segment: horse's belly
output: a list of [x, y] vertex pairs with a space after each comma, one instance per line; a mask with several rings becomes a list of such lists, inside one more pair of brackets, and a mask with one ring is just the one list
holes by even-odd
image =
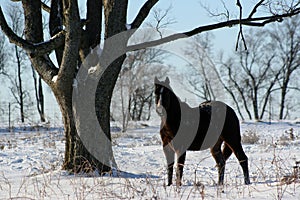
[[186, 150], [193, 151], [201, 151], [209, 148], [213, 145], [210, 146], [202, 145], [197, 144], [199, 145], [193, 145], [193, 144]]
[[207, 149], [213, 147], [216, 143], [218, 139], [219, 138], [208, 138], [202, 139], [204, 138], [197, 138], [197, 136], [187, 150], [194, 151], [198, 151]]

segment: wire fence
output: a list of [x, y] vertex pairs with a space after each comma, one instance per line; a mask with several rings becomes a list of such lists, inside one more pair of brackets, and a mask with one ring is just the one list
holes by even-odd
[[32, 104], [33, 105], [26, 105], [24, 108], [24, 113], [25, 121], [23, 124], [21, 121], [21, 115], [19, 106], [15, 103], [3, 101], [1, 102], [0, 103], [0, 125], [3, 127], [11, 128], [11, 127], [23, 125], [28, 125], [33, 126], [46, 123], [51, 125], [52, 126], [62, 126], [63, 122], [62, 121], [61, 113], [59, 109], [59, 107], [56, 102], [45, 102], [45, 116], [46, 122], [42, 123], [36, 106]]

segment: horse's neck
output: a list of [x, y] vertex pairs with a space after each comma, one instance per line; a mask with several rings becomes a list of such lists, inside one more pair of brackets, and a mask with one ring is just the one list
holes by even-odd
[[170, 108], [167, 112], [168, 120], [177, 121], [175, 120], [180, 120], [181, 112], [181, 105], [182, 103], [178, 97], [173, 93], [173, 96], [171, 97], [172, 101], [171, 102]]

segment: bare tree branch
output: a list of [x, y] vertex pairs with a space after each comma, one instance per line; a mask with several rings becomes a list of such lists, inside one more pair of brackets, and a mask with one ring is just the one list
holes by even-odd
[[51, 9], [50, 7], [43, 2], [41, 2], [42, 8], [43, 10], [49, 13], [50, 13]]
[[[58, 33], [63, 30], [63, 8], [62, 1], [60, 0], [52, 0], [51, 3], [51, 7], [49, 21], [49, 26], [50, 36], [52, 37]], [[62, 57], [64, 48], [64, 45], [59, 46], [61, 47], [55, 48], [55, 52], [56, 58], [58, 65], [60, 65], [62, 61]]]
[[[242, 24], [240, 22], [239, 26], [239, 30], [240, 28], [238, 35], [236, 45], [236, 51], [238, 48], [240, 38], [242, 38], [242, 41], [244, 45], [245, 50], [247, 50], [247, 47], [243, 32], [242, 28]], [[242, 15], [243, 17], [242, 13], [243, 9], [242, 11], [242, 6], [239, 0], [237, 0], [237, 3], [236, 3], [239, 8], [240, 12], [239, 20], [241, 21], [242, 19]]]
[[44, 55], [49, 53], [53, 50], [63, 45], [65, 41], [65, 31], [63, 30], [61, 31], [49, 39], [48, 41], [32, 45], [34, 46], [34, 47], [33, 51], [29, 54], [32, 56], [39, 56]]
[[257, 8], [262, 5], [262, 3], [266, 0], [262, 0], [256, 4], [249, 15], [248, 18], [252, 18], [255, 13], [257, 12]]
[[[244, 117], [241, 111], [239, 100], [237, 98], [235, 93], [231, 87], [225, 83], [221, 76], [219, 71], [215, 68], [217, 67], [213, 67], [213, 71], [214, 70], [216, 74], [218, 79], [224, 88], [230, 95], [232, 98], [236, 106], [237, 110], [239, 114], [242, 119], [243, 121], [244, 119]], [[228, 70], [228, 73], [229, 77], [232, 75], [230, 70]], [[228, 69], [227, 64], [223, 64], [225, 67], [226, 68]], [[249, 113], [247, 114], [251, 117], [251, 113], [250, 116]]]
[[3, 13], [1, 6], [0, 8], [0, 26], [2, 30], [9, 38], [10, 42], [11, 42], [23, 48], [23, 45], [25, 48], [31, 45], [29, 42], [20, 37], [16, 35], [13, 31], [8, 25]]
[[49, 40], [48, 41], [35, 44], [32, 43], [27, 40], [25, 40], [14, 33], [10, 27], [8, 25], [2, 11], [1, 6], [0, 9], [0, 26], [2, 30], [9, 39], [10, 42], [13, 43], [27, 51], [31, 56], [38, 56], [46, 54], [50, 52], [56, 48], [62, 45], [63, 45], [65, 38], [65, 31], [62, 31], [57, 34]]
[[[63, 0], [63, 4], [64, 12], [68, 13], [68, 15], [65, 15], [66, 31], [66, 35], [65, 46], [59, 72], [58, 73], [57, 82], [57, 86], [60, 87], [66, 87], [66, 85], [72, 85], [73, 79], [77, 65], [77, 60], [78, 52], [80, 44], [81, 29], [80, 18], [78, 9], [78, 5], [77, 1], [69, 0]], [[62, 82], [61, 79], [65, 79]]]
[[148, 0], [142, 7], [139, 11], [139, 12], [134, 20], [131, 24], [131, 28], [134, 29], [139, 28], [142, 23], [143, 23], [145, 19], [149, 14], [151, 10], [154, 6], [159, 0]]
[[225, 0], [220, 0], [222, 4], [225, 11], [224, 12], [218, 13], [218, 11], [214, 11], [210, 10], [210, 8], [202, 3], [201, 1], [199, 2], [202, 8], [204, 8], [211, 18], [212, 17], [220, 17], [222, 19], [226, 18], [224, 19], [228, 21], [229, 19], [230, 21], [230, 13], [227, 7], [225, 2], [223, 1]]
[[255, 26], [261, 27], [273, 22], [282, 22], [284, 18], [291, 17], [295, 15], [300, 14], [300, 8], [297, 8], [291, 11], [291, 12], [278, 15], [273, 15], [269, 16], [252, 18], [236, 19], [204, 26], [202, 26], [198, 27], [190, 31], [179, 33], [174, 34], [160, 39], [147, 42], [145, 42], [141, 44], [132, 45], [127, 47], [127, 51], [134, 51], [139, 50], [145, 48], [151, 47], [170, 42], [176, 40], [188, 37], [204, 32], [218, 29], [226, 27], [231, 27], [236, 25]]
[[167, 26], [175, 23], [176, 22], [175, 20], [171, 18], [167, 18], [167, 17], [169, 13], [172, 8], [171, 4], [166, 10], [156, 9], [154, 9], [154, 18], [156, 23], [153, 27], [153, 25], [149, 24], [151, 27], [155, 28], [158, 33], [159, 33], [161, 39], [162, 37], [163, 39], [163, 34], [161, 30], [162, 29], [166, 28]]

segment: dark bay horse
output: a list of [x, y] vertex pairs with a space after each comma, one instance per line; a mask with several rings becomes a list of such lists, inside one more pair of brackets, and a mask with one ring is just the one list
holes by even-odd
[[[245, 184], [250, 184], [248, 165], [248, 159], [243, 150], [241, 143], [240, 127], [238, 119], [233, 109], [224, 103], [217, 101], [208, 101], [200, 104], [199, 107], [193, 108], [189, 107], [186, 103], [182, 102], [175, 94], [171, 88], [169, 78], [164, 81], [160, 81], [155, 77], [155, 95], [156, 111], [161, 118], [161, 128], [160, 133], [163, 145], [163, 150], [167, 161], [168, 169], [168, 186], [172, 184], [173, 168], [176, 153], [177, 158], [176, 185], [181, 185], [184, 164], [187, 150], [197, 151], [209, 148], [211, 149], [211, 153], [217, 163], [218, 171], [218, 184], [222, 185], [224, 181], [225, 162], [233, 152], [237, 158], [243, 170]], [[224, 142], [222, 151], [221, 147]]]

